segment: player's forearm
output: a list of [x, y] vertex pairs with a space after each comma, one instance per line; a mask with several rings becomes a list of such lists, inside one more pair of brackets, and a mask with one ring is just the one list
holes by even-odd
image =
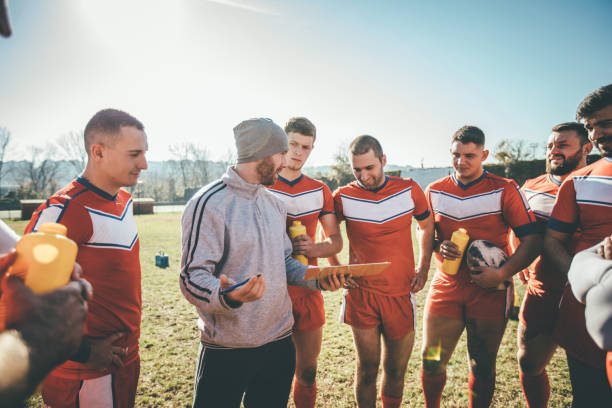
[[557, 238], [552, 236], [547, 231], [547, 233], [544, 239], [543, 248], [546, 255], [552, 264], [554, 268], [562, 273], [563, 276], [566, 276], [570, 267], [572, 258], [569, 253], [565, 242]]
[[299, 286], [314, 290], [321, 290], [317, 280], [304, 280], [306, 270], [306, 266], [290, 256], [287, 256], [285, 260], [286, 271], [286, 275], [287, 283], [294, 286]]
[[322, 241], [314, 244], [313, 249], [313, 253], [311, 257], [322, 258], [326, 257], [330, 257], [340, 252], [342, 249], [343, 244], [341, 234], [333, 234]]
[[179, 280], [180, 289], [186, 299], [199, 309], [206, 313], [217, 313], [232, 310], [232, 306], [228, 304], [226, 300], [222, 298], [219, 292], [220, 288], [220, 281], [209, 273], [201, 270], [193, 269], [187, 273], [181, 273]]
[[434, 248], [434, 227], [433, 222], [429, 227], [429, 225], [422, 229], [419, 235], [419, 246], [420, 250], [418, 267], [425, 267], [429, 268], [431, 261], [432, 255]]
[[537, 256], [541, 254], [542, 250], [542, 239], [541, 235], [536, 233], [525, 236], [522, 238], [520, 244], [514, 253], [502, 267], [504, 278], [509, 279], [520, 271], [528, 267]]

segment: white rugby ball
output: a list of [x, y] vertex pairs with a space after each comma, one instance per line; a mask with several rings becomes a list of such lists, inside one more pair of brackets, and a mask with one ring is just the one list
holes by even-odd
[[[467, 250], [467, 264], [471, 267], [480, 267], [484, 266], [488, 267], [499, 268], [507, 261], [508, 257], [503, 250], [487, 240], [474, 240], [469, 246]], [[475, 274], [481, 273], [478, 271], [471, 272]]]

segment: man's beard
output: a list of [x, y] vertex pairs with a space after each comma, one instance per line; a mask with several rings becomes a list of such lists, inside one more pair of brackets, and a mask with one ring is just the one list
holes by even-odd
[[[602, 138], [598, 139], [598, 141], [593, 143], [598, 150], [600, 152], [601, 156], [609, 158], [612, 157], [612, 148], [610, 145], [612, 141], [612, 136], [607, 136]], [[602, 143], [601, 146], [599, 142], [604, 142], [605, 140], [606, 144]]]
[[374, 177], [373, 180], [372, 184], [365, 185], [361, 180], [360, 183], [366, 190], [374, 190], [380, 187], [385, 177], [384, 171], [380, 173], [382, 174], [377, 177]]
[[575, 170], [580, 163], [583, 157], [582, 149], [580, 149], [573, 155], [568, 157], [564, 157], [563, 163], [554, 167], [552, 165], [549, 159], [547, 157], [546, 164], [546, 169], [547, 173], [554, 175], [559, 175], [559, 176], [567, 174]]
[[260, 180], [260, 184], [267, 185], [274, 185], [276, 181], [276, 176], [279, 169], [274, 167], [273, 161], [269, 158], [266, 158], [257, 165], [256, 170]]

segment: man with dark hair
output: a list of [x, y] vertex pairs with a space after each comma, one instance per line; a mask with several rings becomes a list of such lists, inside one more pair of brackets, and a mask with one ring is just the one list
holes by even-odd
[[56, 222], [67, 226], [67, 236], [78, 244], [77, 262], [82, 266], [84, 277], [92, 284], [95, 296], [89, 303], [84, 335], [77, 355], [54, 370], [43, 383], [43, 400], [47, 406], [54, 408], [94, 405], [98, 407], [133, 407], [140, 370], [139, 344], [141, 313], [141, 276], [138, 232], [134, 221], [131, 195], [121, 187], [135, 185], [142, 170], [148, 169], [145, 154], [148, 148], [146, 136], [141, 123], [127, 113], [113, 109], [106, 109], [95, 114], [85, 128], [84, 141], [87, 148], [88, 162], [83, 174], [52, 196], [35, 211], [25, 233], [35, 231], [43, 222]]
[[375, 158], [379, 159], [382, 164], [383, 156], [384, 156], [381, 144], [377, 139], [369, 135], [362, 135], [353, 140], [349, 146], [349, 151], [352, 156], [360, 156], [366, 154], [371, 151]]
[[[334, 194], [337, 218], [346, 222], [346, 230], [350, 245], [349, 263], [391, 262], [390, 266], [379, 275], [357, 278], [358, 288], [350, 288], [344, 297], [341, 315], [342, 320], [351, 326], [357, 357], [357, 367], [355, 377], [355, 391], [358, 408], [373, 408], [376, 404], [376, 385], [381, 356], [381, 343], [384, 343], [382, 388], [381, 399], [384, 408], [400, 407], [403, 396], [404, 378], [414, 341], [414, 306], [412, 294], [421, 290], [426, 283], [431, 257], [433, 234], [433, 221], [424, 193], [414, 180], [384, 175], [386, 159], [379, 142], [373, 136], [365, 135], [357, 138], [350, 144], [349, 153], [354, 175], [356, 180], [337, 190]], [[414, 261], [411, 226], [413, 217], [417, 220], [419, 228], [419, 262], [415, 268]]]
[[[563, 275], [567, 275], [573, 255], [600, 242], [612, 233], [612, 84], [598, 89], [587, 96], [578, 107], [576, 117], [583, 122], [592, 143], [598, 148], [603, 158], [592, 164], [570, 174], [560, 187], [547, 229], [545, 240], [545, 250], [559, 272]], [[573, 407], [612, 406], [612, 392], [606, 380], [605, 365], [605, 353], [593, 341], [587, 333], [584, 314], [584, 306], [572, 294], [571, 285], [567, 284], [564, 290], [559, 307], [559, 317], [554, 334], [554, 340], [566, 350], [573, 396]]]
[[[275, 184], [268, 188], [285, 204], [287, 211], [287, 229], [296, 219], [306, 227], [306, 234], [296, 237], [293, 241], [293, 254], [306, 256], [310, 265], [317, 265], [317, 258], [334, 256], [342, 249], [342, 240], [334, 211], [334, 204], [331, 192], [326, 185], [303, 174], [302, 169], [314, 147], [316, 136], [316, 128], [309, 119], [302, 117], [293, 117], [287, 123], [284, 129], [287, 134], [289, 149], [286, 155], [287, 166], [281, 169]], [[321, 349], [322, 337], [322, 328], [325, 322], [325, 313], [322, 292], [295, 286], [287, 286], [291, 299], [294, 319], [293, 338], [296, 350], [296, 372], [293, 393], [293, 398], [296, 408], [314, 408], [316, 400], [316, 382], [317, 360]], [[327, 238], [315, 244], [317, 227], [319, 222]]]
[[[236, 166], [229, 167], [222, 178], [202, 188], [187, 204], [182, 217], [182, 258], [179, 284], [184, 297], [197, 308], [201, 342], [196, 372], [193, 407], [211, 407], [238, 408], [244, 398], [244, 407], [286, 407], [295, 368], [295, 350], [291, 337], [294, 324], [287, 284], [299, 285], [310, 290], [328, 289], [337, 290], [345, 283], [342, 275], [319, 281], [304, 281], [307, 266], [292, 258], [292, 244], [285, 230], [287, 212], [283, 203], [264, 187], [273, 185], [285, 163], [288, 141], [284, 130], [269, 119], [259, 118], [242, 121], [234, 129], [238, 157]], [[242, 284], [232, 289], [228, 288], [235, 283]]]
[[[528, 407], [546, 407], [550, 394], [550, 389], [546, 367], [555, 352], [556, 346], [552, 338], [558, 311], [558, 306], [565, 283], [565, 279], [552, 264], [548, 257], [540, 256], [525, 273], [527, 281], [527, 288], [519, 315], [519, 324], [517, 336], [518, 348], [519, 375], [522, 388]], [[582, 124], [575, 122], [561, 123], [553, 127], [546, 146], [546, 173], [524, 183], [522, 190], [540, 225], [540, 230], [544, 233], [561, 183], [572, 171], [586, 166], [586, 159], [592, 148], [587, 132]]]
[[[484, 147], [484, 133], [476, 126], [464, 126], [453, 135], [450, 152], [452, 156], [454, 173], [430, 184], [425, 191], [434, 215], [436, 236], [435, 245], [436, 273], [431, 283], [425, 308], [422, 359], [423, 367], [421, 375], [426, 407], [439, 407], [443, 389], [446, 381], [446, 366], [464, 329], [466, 330], [470, 372], [468, 385], [470, 407], [486, 407], [490, 405], [495, 387], [496, 356], [505, 330], [511, 286], [502, 284], [528, 265], [537, 255], [541, 246], [534, 215], [514, 181], [493, 175], [484, 170], [483, 164], [489, 153]], [[444, 259], [454, 260], [463, 256], [451, 239], [452, 233], [460, 228], [464, 228], [471, 240], [487, 240], [509, 254], [508, 229], [512, 228], [521, 241], [515, 253], [498, 269], [486, 267], [470, 270], [467, 262], [462, 261], [457, 274], [448, 274], [441, 269]]]

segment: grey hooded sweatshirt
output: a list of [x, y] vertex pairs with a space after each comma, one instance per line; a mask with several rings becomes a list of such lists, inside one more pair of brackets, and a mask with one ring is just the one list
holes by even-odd
[[[200, 189], [188, 202], [182, 216], [182, 250], [180, 282], [181, 291], [188, 301], [196, 306], [199, 316], [198, 325], [204, 345], [213, 348], [243, 348], [258, 347], [267, 343], [288, 337], [292, 334], [293, 319], [290, 299], [287, 290], [287, 284], [302, 286], [315, 290], [320, 289], [317, 281], [304, 281], [306, 266], [291, 257], [292, 245], [286, 233], [286, 211], [283, 203], [262, 185], [246, 183], [230, 166], [222, 178]], [[265, 280], [265, 292], [261, 298], [253, 302], [248, 302], [234, 308], [227, 304], [219, 293], [219, 274], [224, 274], [236, 283], [262, 273]]]

